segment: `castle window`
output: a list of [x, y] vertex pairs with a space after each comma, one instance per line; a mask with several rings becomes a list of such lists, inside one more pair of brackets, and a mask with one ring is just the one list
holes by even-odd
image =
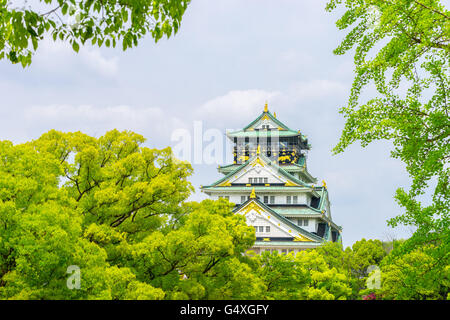
[[264, 227], [263, 226], [259, 226], [258, 228], [259, 232], [263, 233], [264, 231]]
[[287, 204], [291, 204], [291, 196], [287, 196], [286, 198], [286, 202]]
[[312, 197], [311, 202], [311, 207], [316, 208], [318, 208], [320, 202], [320, 198], [314, 197]]
[[253, 178], [248, 178], [248, 183], [251, 184], [253, 183]]
[[268, 178], [266, 178], [268, 177], [264, 178], [264, 183], [267, 184], [268, 182]]
[[336, 231], [332, 231], [332, 241], [335, 242], [336, 242], [338, 237], [338, 233]]
[[298, 196], [293, 196], [293, 204], [297, 204], [298, 202]]
[[273, 204], [275, 203], [275, 196], [270, 196], [270, 203]]
[[266, 226], [266, 233], [269, 233], [270, 231], [270, 226]]
[[298, 225], [301, 226], [308, 226], [309, 224], [309, 220], [307, 219], [298, 219]]
[[263, 202], [267, 204], [269, 201], [269, 197], [268, 196], [264, 196], [263, 201]]
[[263, 183], [263, 179], [261, 176], [259, 179], [259, 183], [262, 184]]

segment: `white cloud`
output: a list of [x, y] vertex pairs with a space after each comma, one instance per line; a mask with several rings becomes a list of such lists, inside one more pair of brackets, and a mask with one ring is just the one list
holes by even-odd
[[303, 100], [322, 99], [327, 97], [340, 98], [344, 96], [348, 95], [348, 86], [340, 82], [326, 79], [316, 79], [318, 80], [306, 81], [298, 82], [290, 86], [287, 92], [290, 97], [295, 100]]
[[94, 70], [105, 76], [114, 76], [118, 74], [118, 68], [119, 70], [118, 61], [119, 61], [118, 57], [105, 58], [98, 49], [90, 49], [86, 48], [80, 50], [80, 55], [82, 59], [85, 63], [87, 65]]
[[251, 90], [233, 90], [223, 95], [210, 100], [203, 104], [196, 113], [200, 119], [213, 121], [217, 126], [222, 127], [224, 125], [236, 123], [237, 118], [242, 119], [253, 119], [263, 110], [265, 102], [268, 101], [269, 105], [271, 101], [281, 94], [277, 91]]
[[281, 52], [276, 63], [277, 70], [281, 72], [298, 72], [305, 68], [309, 67], [314, 65], [315, 61], [314, 57], [308, 54], [307, 52], [293, 49], [288, 49], [288, 50]]
[[86, 68], [93, 71], [101, 76], [112, 77], [117, 75], [119, 71], [119, 59], [117, 56], [109, 57], [105, 57], [99, 48], [90, 48], [87, 46], [81, 46], [78, 54], [74, 52], [68, 43], [57, 41], [55, 42], [49, 39], [45, 39], [39, 43], [39, 47], [37, 52], [33, 59], [33, 67], [41, 68], [48, 72], [69, 73], [78, 73]]
[[25, 125], [29, 131], [42, 133], [52, 129], [56, 129], [64, 131], [81, 131], [88, 134], [96, 136], [102, 135], [107, 131], [115, 128], [119, 130], [131, 130], [144, 135], [147, 138], [155, 139], [156, 138], [163, 139], [170, 136], [171, 131], [177, 128], [186, 126], [184, 121], [176, 117], [173, 117], [164, 112], [161, 108], [153, 107], [139, 108], [126, 105], [122, 105], [103, 107], [95, 107], [91, 105], [49, 105], [47, 106], [33, 106], [25, 110], [24, 115]]

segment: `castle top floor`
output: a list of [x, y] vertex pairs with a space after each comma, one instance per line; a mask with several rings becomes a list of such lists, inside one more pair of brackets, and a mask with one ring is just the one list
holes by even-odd
[[233, 141], [234, 146], [233, 151], [235, 165], [243, 163], [259, 152], [270, 159], [280, 164], [304, 164], [306, 153], [310, 148], [307, 138], [299, 131], [292, 130], [276, 118], [276, 113], [270, 113], [266, 102], [264, 110], [257, 118], [241, 130], [226, 133], [228, 138]]

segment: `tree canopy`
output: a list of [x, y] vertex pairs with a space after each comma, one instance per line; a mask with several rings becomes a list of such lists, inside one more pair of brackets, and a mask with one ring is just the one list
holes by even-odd
[[157, 41], [165, 36], [169, 37], [178, 31], [183, 15], [191, 0], [109, 0], [105, 1], [87, 0], [40, 0], [32, 5], [16, 1], [0, 0], [0, 60], [5, 58], [14, 63], [20, 63], [25, 67], [31, 63], [32, 53], [37, 50], [39, 44], [46, 36], [65, 41], [70, 43], [74, 51], [78, 52], [80, 46], [89, 43], [98, 46], [115, 47], [120, 44], [123, 50], [136, 46], [141, 38], [148, 34]]
[[[238, 258], [254, 242], [254, 230], [245, 224], [243, 217], [232, 213], [230, 203], [223, 201], [215, 202], [208, 200], [201, 203], [185, 203], [193, 188], [186, 178], [193, 172], [190, 164], [175, 159], [169, 148], [160, 150], [143, 147], [144, 138], [138, 134], [113, 130], [98, 139], [79, 133], [65, 133], [50, 131], [34, 141], [15, 146], [7, 141], [1, 141], [0, 147], [0, 297], [18, 299], [98, 299], [125, 299], [198, 298], [225, 296], [235, 292], [233, 286], [239, 286], [246, 295], [253, 283], [240, 278], [250, 278], [244, 266], [240, 266]], [[80, 290], [69, 290], [66, 285], [67, 268], [73, 265], [80, 268], [82, 277]], [[234, 272], [243, 267], [240, 275]]]
[[[327, 6], [328, 12], [343, 7], [346, 11], [336, 23], [337, 28], [350, 30], [334, 52], [339, 55], [354, 52], [355, 74], [348, 104], [340, 110], [347, 120], [340, 141], [334, 149], [335, 153], [343, 152], [350, 144], [359, 141], [363, 147], [376, 140], [390, 140], [393, 144], [392, 156], [403, 161], [412, 180], [409, 191], [399, 187], [394, 198], [406, 211], [388, 222], [392, 227], [401, 224], [416, 228], [414, 235], [402, 246], [407, 252], [425, 244], [435, 244], [424, 248], [435, 256], [437, 264], [429, 272], [442, 272], [449, 263], [450, 241], [450, 190], [450, 119], [449, 115], [450, 83], [450, 11], [438, 0], [330, 0]], [[363, 91], [372, 89], [367, 95]], [[424, 198], [432, 200], [422, 203]]]
[[[340, 244], [329, 242], [318, 248], [285, 255], [267, 251], [258, 256], [249, 251], [256, 239], [254, 228], [247, 225], [244, 216], [233, 213], [234, 204], [225, 199], [191, 202], [187, 201], [193, 189], [188, 179], [192, 171], [191, 164], [173, 158], [170, 148], [159, 150], [142, 146], [146, 139], [133, 132], [112, 130], [97, 139], [80, 132], [67, 133], [51, 130], [36, 140], [15, 145], [8, 141], [0, 141], [0, 299], [295, 299], [361, 299], [363, 294], [376, 294], [376, 298], [444, 298], [449, 286], [448, 266], [444, 273], [430, 275], [415, 283], [414, 278], [438, 262], [425, 248], [399, 260], [391, 252], [388, 256], [380, 240], [362, 240], [344, 250]], [[368, 290], [365, 285], [370, 273], [370, 265], [379, 265], [385, 274], [380, 289]], [[418, 264], [414, 257], [419, 257], [423, 264], [413, 272], [406, 272]]]

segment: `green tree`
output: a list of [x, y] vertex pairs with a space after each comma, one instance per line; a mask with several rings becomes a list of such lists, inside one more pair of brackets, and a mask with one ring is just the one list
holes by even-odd
[[353, 299], [359, 299], [366, 288], [366, 283], [371, 271], [370, 267], [374, 266], [378, 269], [382, 261], [387, 256], [382, 243], [380, 240], [362, 239], [353, 244], [351, 250], [349, 246], [345, 251], [346, 266], [351, 279], [351, 285], [353, 292]]
[[231, 204], [225, 200], [214, 201], [205, 199], [202, 203], [190, 203], [185, 220], [178, 228], [156, 231], [139, 242], [131, 243], [127, 247], [128, 257], [128, 263], [136, 272], [143, 281], [162, 288], [170, 299], [206, 299], [257, 298], [257, 284], [247, 265], [240, 262], [240, 255], [251, 246], [255, 240], [254, 229], [246, 225], [244, 217], [233, 213]]
[[345, 299], [350, 297], [352, 291], [349, 285], [349, 280], [346, 275], [334, 267], [330, 267], [321, 253], [314, 249], [300, 252], [295, 255], [291, 254], [283, 255], [276, 252], [264, 252], [255, 258], [256, 273], [266, 286], [260, 298], [269, 299], [281, 299], [322, 300]]
[[[31, 144], [13, 146], [11, 142], [1, 141], [0, 147], [0, 298], [21, 299], [105, 298], [119, 297], [123, 298], [127, 291], [127, 286], [133, 282], [133, 275], [129, 269], [113, 267], [108, 263], [105, 250], [82, 237], [83, 212], [76, 208], [76, 201], [69, 196], [66, 190], [59, 188], [59, 178], [63, 172], [60, 162], [50, 154], [37, 152]], [[82, 269], [83, 278], [81, 290], [69, 290], [66, 285], [66, 269], [72, 265], [76, 265]], [[158, 293], [156, 288], [146, 287], [146, 292]], [[120, 294], [117, 290], [119, 286], [124, 288]]]
[[[232, 213], [232, 204], [225, 200], [216, 201], [206, 200], [200, 203], [186, 201], [193, 189], [187, 179], [193, 170], [190, 165], [174, 158], [169, 148], [160, 150], [143, 147], [144, 138], [132, 132], [114, 130], [97, 139], [81, 133], [64, 133], [52, 130], [34, 141], [17, 145], [7, 141], [0, 141], [0, 299], [164, 299], [256, 298], [263, 284], [252, 275], [242, 255], [255, 241], [254, 229], [247, 226], [243, 217]], [[79, 266], [81, 274], [80, 288], [72, 291], [66, 286], [68, 266]]]
[[31, 63], [32, 53], [37, 50], [40, 41], [46, 36], [51, 36], [55, 41], [58, 39], [69, 42], [77, 53], [80, 47], [89, 41], [93, 45], [113, 47], [121, 43], [123, 50], [137, 45], [139, 40], [148, 33], [157, 41], [164, 36], [169, 37], [178, 31], [182, 17], [189, 4], [190, 0], [155, 0], [151, 1], [137, 0], [110, 0], [106, 1], [88, 0], [77, 1], [73, 0], [40, 0], [32, 5], [28, 4], [16, 8], [17, 2], [5, 0], [0, 0], [0, 60], [5, 57], [13, 63], [20, 63], [25, 67]]
[[[383, 139], [391, 141], [395, 147], [391, 155], [403, 161], [412, 180], [409, 191], [399, 187], [394, 198], [405, 209], [404, 213], [387, 222], [394, 227], [401, 224], [416, 228], [415, 234], [402, 246], [405, 253], [425, 244], [434, 243], [435, 245], [426, 249], [440, 262], [431, 272], [441, 272], [449, 262], [450, 216], [450, 193], [449, 189], [450, 173], [450, 119], [449, 115], [450, 53], [450, 12], [437, 0], [345, 0], [330, 0], [326, 8], [329, 12], [340, 6], [345, 7], [345, 12], [336, 24], [339, 29], [352, 29], [333, 53], [341, 55], [354, 49], [355, 75], [348, 104], [340, 110], [347, 120], [340, 141], [334, 149], [335, 154], [343, 151], [351, 144], [359, 140], [364, 147], [373, 141]], [[363, 90], [373, 88], [376, 92], [372, 98], [365, 101]], [[432, 203], [423, 205], [420, 200], [428, 195]]]
[[371, 271], [370, 267], [373, 266], [379, 267], [382, 261], [387, 255], [382, 242], [378, 240], [370, 240], [362, 239], [353, 244], [352, 247], [347, 247], [344, 251], [341, 244], [330, 242], [326, 243], [315, 249], [319, 254], [327, 263], [330, 268], [334, 268], [346, 276], [352, 290], [351, 299], [360, 299], [365, 291], [366, 289], [366, 283]]
[[437, 299], [448, 299], [450, 290], [450, 265], [445, 266], [440, 272], [429, 272], [434, 269], [439, 262], [432, 256], [428, 254], [426, 248], [421, 247], [402, 255], [395, 255], [389, 256], [383, 261], [381, 269], [382, 288], [376, 291], [385, 299], [402, 300]]

